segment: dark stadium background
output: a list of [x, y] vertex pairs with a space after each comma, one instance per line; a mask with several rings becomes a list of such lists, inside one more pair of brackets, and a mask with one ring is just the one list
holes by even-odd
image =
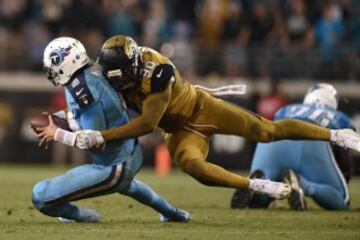
[[[170, 58], [181, 72], [185, 80], [208, 86], [219, 86], [229, 84], [242, 83], [248, 86], [247, 95], [228, 99], [264, 116], [271, 118], [275, 110], [283, 104], [301, 100], [308, 87], [315, 82], [329, 82], [336, 86], [340, 94], [340, 109], [351, 115], [360, 127], [360, 1], [342, 0], [188, 0], [121, 0], [0, 0], [0, 162], [76, 164], [86, 161], [87, 157], [85, 153], [54, 145], [47, 151], [40, 149], [28, 125], [30, 117], [45, 111], [55, 111], [64, 106], [62, 91], [51, 86], [42, 72], [42, 56], [44, 48], [51, 39], [60, 36], [72, 36], [82, 41], [92, 58], [96, 58], [98, 50], [107, 38], [116, 34], [126, 34], [131, 36], [141, 45], [152, 47]], [[245, 168], [249, 166], [254, 144], [235, 137], [216, 136], [213, 140], [209, 158], [227, 168]], [[145, 164], [152, 165], [154, 161], [154, 151], [161, 138], [151, 136], [141, 139], [146, 157]], [[354, 159], [353, 164], [354, 170], [359, 172], [360, 164]]]

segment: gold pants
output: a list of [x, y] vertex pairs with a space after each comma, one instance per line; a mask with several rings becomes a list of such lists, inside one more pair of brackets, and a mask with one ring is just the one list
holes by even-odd
[[249, 182], [247, 178], [241, 177], [213, 164], [206, 162], [209, 146], [209, 137], [214, 134], [224, 134], [242, 136], [248, 139], [260, 142], [268, 142], [285, 139], [300, 140], [320, 140], [329, 141], [331, 132], [327, 129], [301, 121], [289, 119], [276, 122], [269, 121], [240, 107], [213, 97], [204, 92], [199, 91], [198, 98], [199, 107], [197, 113], [188, 122], [183, 130], [173, 132], [168, 141], [169, 150], [175, 163], [185, 172], [189, 174], [200, 182], [207, 185], [237, 188], [244, 188], [248, 187]]

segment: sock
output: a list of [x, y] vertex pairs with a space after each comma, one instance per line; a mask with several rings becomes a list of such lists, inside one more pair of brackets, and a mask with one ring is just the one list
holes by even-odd
[[332, 142], [336, 142], [337, 140], [337, 130], [330, 130], [331, 137], [330, 138], [331, 143]]
[[263, 188], [264, 188], [263, 185], [263, 181], [265, 180], [261, 179], [250, 179], [249, 185], [249, 189], [250, 189], [256, 192], [262, 192]]
[[141, 203], [150, 207], [162, 214], [164, 216], [170, 218], [176, 218], [178, 214], [177, 209], [153, 191], [149, 186], [142, 182], [137, 180], [133, 180], [130, 184], [128, 188], [123, 191], [122, 194], [126, 195], [136, 200]]

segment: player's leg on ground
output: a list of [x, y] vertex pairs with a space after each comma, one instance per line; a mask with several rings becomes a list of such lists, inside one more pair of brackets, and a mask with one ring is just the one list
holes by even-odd
[[[279, 142], [266, 143], [258, 143], [255, 150], [250, 170], [251, 174], [257, 171], [261, 171], [263, 174], [263, 178], [272, 180], [273, 181], [282, 181], [283, 173], [289, 169], [294, 169], [295, 171], [298, 167], [300, 162], [301, 150], [295, 142], [291, 141], [277, 141]], [[267, 198], [265, 196], [254, 194], [254, 196], [249, 203], [251, 207], [257, 208], [258, 207], [267, 207], [268, 205], [273, 199]]]
[[134, 153], [133, 152], [132, 158], [128, 159], [123, 166], [123, 171], [122, 180], [118, 187], [118, 192], [122, 194], [130, 197], [141, 203], [150, 207], [157, 211], [169, 221], [177, 221], [186, 222], [190, 220], [190, 216], [187, 212], [178, 209], [170, 204], [164, 199], [162, 198], [147, 185], [140, 181], [134, 179], [135, 175], [137, 174], [141, 167], [142, 163], [142, 151], [138, 147]]
[[[267, 144], [262, 143], [258, 143], [256, 147], [251, 165], [250, 172], [250, 177], [255, 178], [269, 179], [273, 181], [281, 181], [283, 172], [290, 168], [295, 168], [298, 164], [299, 160], [298, 159], [299, 150], [294, 148], [293, 146], [288, 146], [291, 141], [280, 141]], [[254, 208], [267, 208], [270, 203], [273, 199], [263, 195], [257, 194], [250, 190], [238, 189], [234, 194], [232, 199], [232, 203], [233, 207], [243, 208], [247, 207]]]
[[330, 185], [326, 184], [322, 184], [309, 181], [300, 175], [300, 180], [306, 195], [313, 198], [316, 203], [320, 206], [326, 209], [331, 210], [344, 210], [348, 208], [348, 206], [345, 202], [343, 198], [343, 195], [335, 188]]
[[318, 140], [329, 141], [331, 136], [330, 130], [306, 122], [290, 119], [282, 120], [277, 122], [273, 122], [265, 119], [240, 107], [224, 101], [207, 96], [203, 97], [203, 108], [194, 123], [198, 125], [205, 124], [214, 126], [214, 128], [208, 130], [216, 133], [243, 136], [245, 138], [260, 142], [268, 142], [285, 139], [294, 140]]
[[113, 166], [91, 165], [83, 165], [70, 170], [63, 175], [41, 181], [34, 186], [32, 196], [32, 200], [35, 207], [40, 211], [46, 215], [56, 217], [61, 217], [81, 222], [96, 222], [100, 218], [94, 210], [80, 209], [68, 202], [91, 197], [108, 192], [117, 187], [121, 179], [122, 165]]
[[330, 144], [322, 142], [309, 142], [303, 141], [303, 154], [301, 166], [299, 173], [300, 181], [306, 195], [311, 197], [322, 207], [326, 209], [337, 210], [342, 210], [347, 209], [350, 200], [349, 193], [345, 179], [338, 167], [331, 149]]
[[130, 197], [136, 200], [141, 203], [150, 207], [157, 211], [169, 221], [177, 221], [186, 222], [190, 220], [190, 216], [186, 211], [180, 210], [173, 206], [164, 199], [162, 198], [147, 185], [139, 180], [133, 180], [126, 189], [122, 190], [121, 193]]

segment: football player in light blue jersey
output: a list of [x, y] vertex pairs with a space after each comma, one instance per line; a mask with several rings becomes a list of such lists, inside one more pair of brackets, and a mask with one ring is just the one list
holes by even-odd
[[[328, 142], [314, 141], [280, 141], [266, 144], [259, 143], [256, 148], [251, 167], [251, 177], [258, 178], [267, 178], [274, 181], [281, 181], [284, 177], [284, 181], [291, 184], [293, 191], [289, 198], [290, 208], [297, 210], [301, 210], [306, 208], [306, 204], [304, 199], [304, 195], [312, 198], [317, 204], [326, 209], [333, 210], [343, 210], [348, 208], [350, 199], [349, 193], [346, 180], [335, 159], [332, 147]], [[294, 104], [283, 107], [275, 114], [275, 120], [287, 119], [287, 118], [303, 120], [309, 122], [332, 129], [355, 128], [349, 116], [337, 110], [338, 102], [338, 97], [336, 89], [332, 85], [323, 83], [317, 84], [310, 88], [302, 104]], [[241, 190], [237, 190], [234, 194], [232, 199], [231, 206], [235, 208], [243, 208], [247, 207], [260, 208], [268, 207], [272, 199], [262, 196], [260, 196], [253, 192]]]
[[[173, 206], [159, 196], [148, 186], [140, 181], [134, 179], [142, 164], [142, 154], [136, 139], [128, 139], [109, 143], [105, 149], [92, 152], [94, 163], [80, 166], [72, 169], [63, 175], [38, 182], [33, 188], [32, 199], [34, 206], [45, 215], [57, 217], [63, 222], [99, 222], [99, 215], [95, 210], [79, 208], [70, 202], [72, 201], [114, 193], [119, 193], [131, 197], [161, 213], [160, 221], [175, 221], [186, 222], [190, 219], [188, 213]], [[77, 130], [81, 129], [102, 130], [125, 124], [129, 121], [126, 109], [121, 98], [103, 77], [98, 65], [90, 63], [84, 47], [80, 42], [73, 38], [61, 37], [50, 42], [44, 52], [44, 67], [48, 75], [48, 79], [55, 85], [61, 84], [65, 89], [68, 109], [77, 124], [70, 124]], [[55, 140], [63, 143], [72, 146], [76, 138], [76, 134], [59, 128], [55, 135]], [[61, 111], [55, 114], [66, 119], [65, 112]], [[56, 126], [50, 116], [50, 125]], [[42, 132], [46, 129], [39, 128]], [[40, 141], [40, 145], [46, 143]], [[42, 133], [37, 136], [41, 137]]]

